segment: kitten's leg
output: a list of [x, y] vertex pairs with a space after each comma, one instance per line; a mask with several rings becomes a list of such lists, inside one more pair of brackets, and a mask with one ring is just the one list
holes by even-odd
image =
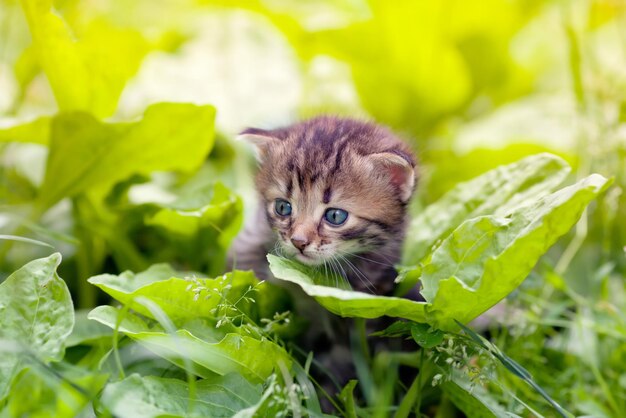
[[228, 269], [249, 270], [253, 270], [259, 279], [266, 280], [271, 276], [268, 266], [267, 255], [273, 248], [276, 242], [274, 235], [268, 223], [264, 212], [263, 205], [259, 205], [253, 216], [247, 219], [243, 229], [235, 239], [228, 254]]

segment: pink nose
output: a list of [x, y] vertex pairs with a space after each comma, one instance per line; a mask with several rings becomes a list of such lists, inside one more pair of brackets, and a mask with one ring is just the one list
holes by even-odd
[[292, 237], [291, 240], [292, 244], [302, 252], [310, 242], [308, 239], [300, 237]]

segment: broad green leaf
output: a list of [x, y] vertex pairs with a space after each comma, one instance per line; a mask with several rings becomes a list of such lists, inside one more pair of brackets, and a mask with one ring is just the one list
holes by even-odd
[[57, 361], [62, 359], [64, 352], [64, 342], [71, 332], [74, 324], [73, 305], [69, 291], [64, 281], [57, 275], [56, 270], [61, 261], [61, 255], [56, 253], [48, 257], [32, 261], [9, 276], [0, 286], [0, 349], [9, 348], [0, 357], [0, 399], [5, 397], [12, 380], [23, 367], [20, 356], [25, 349], [44, 362]]
[[63, 418], [72, 418], [84, 415], [80, 413], [91, 408], [88, 404], [91, 398], [95, 398], [96, 394], [101, 391], [108, 379], [108, 375], [90, 372], [83, 369], [66, 367], [63, 371], [63, 379], [52, 378], [40, 369], [32, 369], [19, 376], [13, 385], [6, 406], [6, 410], [11, 417]]
[[94, 21], [85, 32], [77, 35], [54, 9], [51, 0], [22, 0], [22, 4], [29, 26], [38, 62], [48, 78], [58, 104], [61, 111], [82, 111], [92, 113], [98, 117], [108, 117], [115, 111], [119, 97], [127, 80], [136, 73], [143, 58], [151, 47], [137, 31], [113, 28], [100, 20]]
[[[272, 304], [274, 289], [268, 289], [268, 284], [259, 282], [252, 272], [232, 271], [214, 279], [178, 278], [179, 274], [163, 263], [151, 267], [146, 271], [136, 274], [125, 272], [118, 276], [106, 274], [92, 277], [88, 281], [137, 312], [149, 317], [153, 317], [152, 312], [141, 303], [136, 302], [137, 298], [144, 297], [156, 303], [175, 323], [201, 317], [215, 317], [213, 310], [226, 301], [253, 319], [257, 319], [260, 314], [270, 316], [274, 314], [264, 307]], [[257, 303], [251, 303], [243, 297], [253, 298]]]
[[240, 197], [233, 193], [221, 183], [216, 183], [188, 193], [170, 204], [165, 204], [156, 212], [146, 217], [145, 224], [164, 229], [173, 235], [174, 244], [186, 252], [190, 261], [197, 260], [193, 265], [208, 266], [208, 274], [218, 274], [224, 271], [227, 251], [232, 240], [240, 229], [243, 218], [243, 203]]
[[203, 162], [213, 143], [213, 124], [215, 113], [214, 107], [175, 103], [161, 103], [147, 107], [142, 120], [134, 123], [120, 124], [101, 123], [88, 114], [80, 113], [61, 114], [53, 119], [51, 130], [50, 153], [39, 200], [41, 208], [45, 210], [63, 198], [95, 189], [105, 189], [135, 174], [148, 175], [154, 171], [174, 170], [184, 172], [192, 172]]
[[522, 283], [542, 255], [577, 222], [587, 205], [609, 186], [610, 181], [600, 175], [594, 174], [572, 185], [534, 201], [527, 202], [504, 213], [497, 211], [498, 215], [478, 217], [465, 222], [446, 238], [434, 252], [422, 270], [421, 281], [423, 285], [422, 294], [431, 304], [428, 309], [431, 324], [443, 329], [455, 328], [454, 319], [466, 324], [505, 297]]
[[426, 309], [426, 304], [422, 302], [415, 302], [407, 299], [392, 297], [377, 296], [355, 291], [332, 287], [333, 283], [326, 285], [316, 284], [308, 268], [295, 261], [271, 255], [267, 256], [272, 273], [276, 278], [297, 284], [309, 295], [313, 297], [323, 306], [330, 311], [338, 315], [350, 317], [376, 318], [384, 315], [409, 319], [418, 322], [427, 322]]
[[[428, 204], [434, 203], [458, 185], [478, 177], [498, 167], [518, 162], [527, 157], [544, 153], [553, 154], [564, 159], [571, 167], [575, 171], [579, 163], [576, 155], [551, 148], [546, 144], [540, 145], [526, 141], [503, 144], [495, 143], [481, 147], [473, 147], [467, 151], [463, 150], [439, 149], [426, 151], [421, 154], [422, 171], [427, 174], [420, 181], [419, 190]], [[420, 211], [415, 211], [413, 215], [419, 215]], [[500, 128], [497, 133], [503, 132]], [[549, 131], [546, 135], [552, 135]]]
[[[183, 236], [195, 236], [201, 228], [206, 228], [213, 225], [214, 229], [224, 225], [224, 227], [235, 231], [227, 231], [230, 238], [235, 234], [240, 225], [242, 203], [240, 199], [221, 183], [216, 183], [214, 186], [195, 191], [189, 196], [183, 197], [169, 204], [164, 204], [162, 209], [152, 215], [146, 220], [147, 224], [160, 226]], [[237, 218], [235, 222], [229, 218], [230, 222], [224, 222], [223, 217]], [[228, 244], [230, 240], [225, 240], [224, 245]]]
[[437, 201], [429, 206], [412, 220], [408, 229], [403, 251], [402, 265], [416, 265], [430, 252], [432, 247], [467, 219], [479, 216], [505, 212], [507, 207], [518, 204], [530, 199], [535, 199], [552, 191], [563, 181], [569, 172], [569, 168], [566, 162], [560, 158], [550, 154], [544, 153], [525, 158], [517, 162], [499, 167], [469, 181], [459, 184]]
[[134, 374], [124, 380], [106, 385], [101, 398], [102, 403], [117, 417], [132, 417], [143, 418], [160, 417], [165, 415], [179, 417], [231, 417], [239, 411], [253, 406], [260, 401], [262, 393], [262, 386], [252, 384], [237, 374], [230, 374], [223, 376], [215, 376], [195, 382], [193, 392], [187, 382], [177, 380], [150, 376], [144, 377]]
[[430, 325], [417, 323], [412, 325], [410, 331], [411, 335], [417, 344], [424, 348], [429, 349], [434, 347], [440, 344], [443, 340], [444, 336], [444, 332], [438, 329], [432, 329]]
[[123, 298], [125, 294], [131, 294], [141, 288], [156, 282], [167, 280], [180, 274], [167, 263], [151, 265], [147, 270], [136, 274], [129, 271], [125, 271], [118, 275], [104, 274], [89, 278], [88, 282], [99, 287], [113, 297], [125, 303]]
[[[119, 330], [140, 343], [158, 355], [183, 368], [188, 360], [193, 363], [193, 372], [198, 375], [207, 378], [215, 374], [222, 375], [234, 372], [241, 374], [253, 382], [262, 382], [271, 375], [279, 362], [283, 362], [288, 368], [291, 364], [290, 358], [283, 348], [266, 339], [256, 339], [249, 336], [232, 333], [228, 333], [222, 338], [217, 341], [219, 330], [212, 331], [208, 329], [203, 330], [202, 339], [186, 329], [179, 329], [174, 335], [163, 332], [159, 327], [151, 328], [137, 316], [127, 312], [122, 318], [120, 322]], [[120, 311], [110, 306], [102, 306], [95, 308], [88, 317], [112, 328], [116, 327]]]
[[0, 124], [0, 142], [17, 142], [32, 143], [44, 145], [48, 145], [50, 129], [51, 117], [45, 116], [21, 124], [17, 124], [7, 127], [2, 127]]

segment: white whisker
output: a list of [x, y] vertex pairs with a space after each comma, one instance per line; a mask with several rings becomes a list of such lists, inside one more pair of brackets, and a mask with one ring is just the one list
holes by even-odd
[[339, 254], [337, 255], [342, 258], [347, 264], [355, 273], [361, 282], [365, 285], [367, 289], [373, 293], [376, 293], [376, 288], [372, 282], [368, 279], [366, 275], [362, 272], [351, 262], [345, 257]]
[[[340, 257], [339, 253], [338, 255], [337, 253], [336, 255], [332, 257], [335, 261], [341, 270], [343, 274], [340, 276], [344, 279], [348, 282], [349, 282], [348, 275], [344, 268], [343, 267], [340, 260], [336, 257]], [[339, 285], [337, 282], [337, 286]]]
[[[362, 255], [358, 255], [358, 254], [345, 251], [345, 252], [342, 253], [351, 257], [355, 257], [366, 261], [385, 266], [390, 267], [394, 267], [394, 265], [374, 260], [370, 258], [364, 257]], [[387, 261], [389, 261], [388, 258]]]

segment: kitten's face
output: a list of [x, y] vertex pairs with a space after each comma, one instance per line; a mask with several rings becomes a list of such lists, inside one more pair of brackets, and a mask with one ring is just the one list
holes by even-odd
[[320, 264], [335, 257], [347, 256], [364, 252], [382, 245], [388, 239], [387, 234], [391, 232], [394, 224], [402, 221], [400, 212], [396, 206], [398, 202], [385, 188], [375, 187], [369, 180], [369, 173], [352, 169], [313, 180], [308, 176], [304, 176], [301, 184], [296, 173], [282, 169], [272, 170], [272, 181], [262, 193], [264, 198], [266, 212], [271, 226], [277, 233], [283, 252], [307, 264]]
[[262, 196], [268, 220], [272, 228], [277, 234], [282, 253], [310, 265], [317, 265], [379, 248], [392, 239], [402, 239], [399, 235], [404, 228], [405, 205], [412, 192], [414, 179], [414, 171], [410, 161], [396, 154], [387, 152], [366, 154], [363, 145], [369, 145], [363, 135], [338, 134], [324, 124], [322, 132], [314, 126], [307, 129], [296, 129], [262, 143], [260, 168], [257, 178], [257, 187]]

